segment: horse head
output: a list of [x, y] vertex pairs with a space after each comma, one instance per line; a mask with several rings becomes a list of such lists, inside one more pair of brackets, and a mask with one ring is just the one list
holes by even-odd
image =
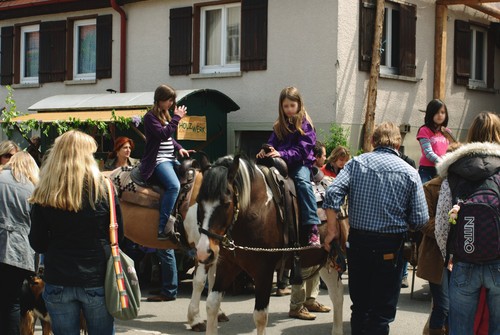
[[213, 166], [205, 172], [199, 194], [197, 199], [198, 205], [198, 210], [197, 217], [201, 235], [197, 245], [197, 253], [198, 259], [201, 263], [208, 264], [216, 262], [219, 252], [220, 245], [227, 242], [227, 236], [230, 232], [234, 223], [237, 219], [239, 211], [239, 194], [236, 179], [241, 179], [240, 166], [240, 156], [233, 157], [227, 156], [217, 160]]

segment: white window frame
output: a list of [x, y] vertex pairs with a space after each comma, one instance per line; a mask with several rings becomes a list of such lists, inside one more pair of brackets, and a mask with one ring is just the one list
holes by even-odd
[[[385, 48], [385, 65], [380, 65], [380, 74], [392, 74], [396, 75], [399, 74], [399, 66], [397, 63], [396, 66], [392, 63], [392, 59], [393, 37], [392, 35], [393, 13], [395, 10], [399, 11], [399, 6], [388, 2], [385, 2], [384, 9], [387, 14], [387, 19], [383, 21], [386, 26], [386, 42], [383, 46], [381, 43], [381, 48]], [[381, 41], [382, 44], [385, 41]]]
[[[231, 4], [207, 6], [201, 8], [200, 19], [200, 73], [215, 73], [240, 72], [240, 62], [231, 64], [226, 64], [227, 38], [226, 31], [227, 33], [227, 9], [234, 7], [239, 7], [241, 12], [241, 3], [231, 3]], [[221, 51], [220, 49], [221, 56], [220, 65], [205, 65], [206, 61], [206, 19], [206, 12], [213, 10], [222, 10], [221, 21], [221, 26], [223, 27], [221, 30]], [[241, 20], [239, 32], [240, 31], [239, 41], [240, 59], [241, 57]]]
[[[488, 31], [482, 27], [476, 26], [471, 25], [470, 29], [471, 31], [471, 50], [470, 69], [470, 73], [469, 86], [478, 87], [487, 87], [487, 63]], [[477, 38], [477, 32], [482, 32], [484, 37], [483, 44], [482, 56], [483, 68], [482, 66], [483, 79], [481, 80], [476, 79], [476, 66], [477, 58], [476, 60]]]
[[90, 73], [78, 73], [79, 51], [79, 46], [80, 48], [79, 41], [80, 43], [79, 34], [79, 27], [85, 26], [92, 25], [96, 26], [97, 31], [96, 19], [87, 19], [83, 20], [78, 20], [74, 21], [73, 38], [73, 80], [96, 80], [96, 72]]
[[[39, 32], [39, 25], [31, 25], [27, 26], [22, 26], [20, 29], [20, 68], [20, 84], [36, 84], [40, 81], [38, 75], [29, 77], [26, 77], [26, 70], [25, 65], [26, 57], [25, 53], [26, 41], [25, 37], [26, 33]], [[39, 45], [40, 47], [40, 40]]]

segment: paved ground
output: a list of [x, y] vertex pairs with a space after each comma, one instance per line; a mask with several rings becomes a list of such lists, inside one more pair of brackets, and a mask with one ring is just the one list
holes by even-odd
[[[145, 302], [150, 288], [144, 288], [140, 315], [137, 319], [125, 322], [121, 321], [116, 321], [116, 334], [133, 335], [143, 335], [154, 334], [158, 335], [171, 334], [194, 334], [189, 328], [186, 322], [186, 316], [191, 292], [190, 288], [191, 282], [187, 280], [181, 283], [177, 301], [170, 302]], [[413, 300], [410, 296], [411, 288], [411, 277], [410, 279], [410, 288], [402, 289], [395, 322], [391, 323], [391, 334], [412, 335], [420, 335], [430, 309], [430, 296], [428, 284], [416, 277]], [[270, 304], [270, 310], [267, 334], [301, 335], [306, 334], [330, 334], [332, 325], [332, 313], [318, 313], [318, 318], [313, 321], [304, 321], [289, 318], [287, 314], [289, 306], [289, 296], [281, 297], [272, 296]], [[219, 334], [223, 335], [248, 334], [255, 334], [255, 330], [252, 317], [254, 301], [251, 294], [233, 296], [228, 294], [221, 305], [231, 321], [219, 324]], [[350, 301], [347, 286], [347, 280], [344, 276], [344, 308], [342, 312], [344, 317], [344, 334], [350, 334]], [[326, 290], [321, 290], [318, 299], [321, 303], [331, 306]], [[201, 307], [202, 315], [206, 316], [204, 302]], [[41, 331], [37, 331], [37, 335], [41, 334]], [[413, 275], [410, 269], [409, 276]]]

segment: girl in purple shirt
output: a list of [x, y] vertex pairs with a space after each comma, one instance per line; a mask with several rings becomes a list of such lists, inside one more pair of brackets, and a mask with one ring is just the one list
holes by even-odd
[[270, 152], [266, 153], [263, 149], [257, 154], [257, 158], [272, 157], [281, 157], [287, 164], [289, 174], [294, 180], [299, 201], [301, 224], [307, 226], [309, 245], [320, 246], [320, 243], [317, 226], [320, 220], [317, 214], [317, 206], [311, 182], [311, 168], [315, 160], [314, 154], [313, 150], [316, 142], [316, 134], [311, 120], [304, 107], [302, 98], [297, 88], [293, 87], [286, 87], [281, 92], [279, 100], [279, 116], [273, 127], [273, 132], [268, 141]]

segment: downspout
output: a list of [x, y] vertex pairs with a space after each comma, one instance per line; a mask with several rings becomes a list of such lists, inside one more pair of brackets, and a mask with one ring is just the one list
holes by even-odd
[[113, 9], [117, 11], [120, 15], [121, 19], [120, 42], [120, 93], [126, 92], [126, 85], [125, 87], [126, 79], [126, 52], [127, 34], [126, 27], [127, 29], [126, 23], [127, 19], [126, 14], [122, 8], [116, 3], [116, 0], [110, 0], [110, 3]]

